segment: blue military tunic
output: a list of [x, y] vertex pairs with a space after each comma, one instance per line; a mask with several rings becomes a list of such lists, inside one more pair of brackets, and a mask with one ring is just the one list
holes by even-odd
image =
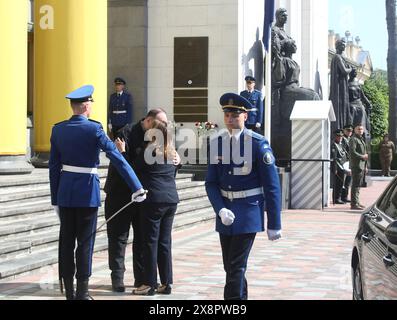
[[[281, 197], [279, 180], [272, 151], [268, 142], [264, 137], [247, 129], [244, 129], [239, 139], [240, 149], [240, 155], [244, 156], [244, 142], [252, 141], [252, 161], [248, 160], [240, 163], [233, 163], [233, 159], [228, 163], [224, 163], [225, 156], [222, 151], [222, 144], [229, 143], [231, 139], [228, 134], [223, 135], [217, 138], [218, 146], [218, 153], [215, 160], [210, 158], [211, 163], [209, 165], [205, 184], [208, 197], [217, 215], [216, 222], [216, 231], [225, 235], [234, 235], [261, 232], [265, 230], [265, 224], [264, 211], [266, 202], [267, 220], [267, 228], [273, 230], [281, 230], [281, 219], [280, 215], [281, 205]], [[259, 188], [263, 187], [264, 193], [240, 199], [235, 199], [231, 200], [221, 195], [221, 189], [225, 191], [241, 191]], [[222, 222], [218, 214], [222, 207], [231, 210], [235, 216], [234, 224], [226, 227]], [[240, 170], [241, 174], [237, 175], [235, 169]], [[211, 144], [217, 142], [212, 139]], [[250, 146], [249, 142], [245, 146]], [[216, 147], [210, 147], [216, 150]]]
[[246, 90], [241, 92], [240, 95], [247, 99], [252, 105], [253, 107], [248, 113], [248, 117], [246, 123], [246, 125], [255, 125], [256, 123], [260, 123], [262, 127], [263, 123], [264, 108], [263, 106], [262, 93], [259, 91], [255, 89], [254, 91], [250, 93], [250, 92]]
[[101, 205], [100, 190], [100, 182], [97, 174], [78, 173], [65, 171], [62, 171], [62, 165], [89, 168], [96, 168], [99, 164], [99, 154], [101, 149], [105, 152], [107, 156], [123, 177], [133, 192], [142, 188], [142, 186], [133, 170], [116, 148], [114, 144], [106, 135], [100, 123], [89, 119], [81, 115], [74, 115], [69, 120], [56, 124], [53, 128], [51, 138], [51, 148], [49, 166], [50, 171], [51, 201], [53, 205], [57, 205], [61, 207], [98, 207]]
[[114, 93], [110, 96], [109, 103], [109, 113], [108, 118], [110, 123], [114, 126], [121, 127], [127, 124], [132, 122], [132, 98], [130, 93], [124, 91], [120, 96], [118, 93]]

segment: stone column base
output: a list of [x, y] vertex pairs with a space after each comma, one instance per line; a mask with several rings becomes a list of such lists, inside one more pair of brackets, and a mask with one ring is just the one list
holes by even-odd
[[30, 174], [34, 169], [34, 168], [27, 160], [25, 155], [15, 156], [6, 156], [0, 155], [0, 175], [22, 174]]
[[50, 153], [48, 152], [44, 152], [40, 153], [36, 153], [31, 159], [31, 162], [34, 167], [39, 168], [48, 168], [48, 165]]

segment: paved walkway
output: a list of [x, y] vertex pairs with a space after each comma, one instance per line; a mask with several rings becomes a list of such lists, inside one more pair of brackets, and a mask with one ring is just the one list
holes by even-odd
[[[324, 211], [290, 210], [283, 213], [283, 240], [276, 242], [269, 242], [264, 233], [258, 235], [249, 259], [247, 277], [249, 285], [249, 298], [259, 300], [273, 299], [280, 300], [297, 299], [301, 300], [322, 299], [333, 299], [342, 300], [351, 299], [351, 285], [350, 264], [352, 244], [360, 217], [360, 212], [351, 212], [346, 204], [328, 208]], [[218, 236], [214, 231], [214, 222], [209, 222], [190, 229], [175, 232], [173, 236], [174, 278], [173, 294], [169, 296], [137, 297], [131, 295], [132, 285], [131, 248], [128, 249], [126, 279], [127, 291], [123, 294], [116, 294], [111, 292], [109, 273], [107, 266], [107, 252], [94, 254], [94, 269], [90, 284], [90, 292], [94, 299], [136, 300], [141, 299], [151, 300], [162, 299], [222, 299], [225, 276], [223, 271], [221, 253]], [[59, 292], [57, 282], [57, 265], [41, 269], [31, 274], [19, 276], [14, 279], [6, 279], [0, 282], [0, 299], [64, 299]], [[371, 205], [390, 181], [374, 181], [371, 186], [362, 190], [361, 198], [364, 205]]]

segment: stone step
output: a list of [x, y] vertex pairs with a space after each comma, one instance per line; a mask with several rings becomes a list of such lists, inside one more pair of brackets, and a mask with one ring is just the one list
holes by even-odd
[[[12, 187], [32, 185], [37, 185], [49, 183], [49, 176], [48, 169], [36, 169], [30, 174], [24, 175], [0, 175], [0, 189], [8, 187]], [[177, 180], [182, 179], [192, 179], [194, 175], [187, 173], [178, 173], [176, 177]], [[99, 169], [98, 174], [100, 178], [105, 178], [107, 174], [107, 169]]]
[[[1, 261], [0, 266], [0, 279], [13, 276], [21, 273], [25, 273], [42, 267], [54, 264], [58, 262], [58, 251], [57, 244], [54, 244], [54, 246], [50, 248], [46, 248], [42, 251], [37, 251], [30, 254], [24, 254], [7, 260]], [[105, 250], [107, 249], [107, 238], [105, 233], [101, 233], [96, 239], [94, 248], [94, 252]]]
[[[50, 199], [50, 195], [31, 199], [26, 199], [11, 201], [4, 203], [0, 203], [0, 227], [1, 225], [1, 219], [5, 217], [24, 215], [27, 216], [38, 212], [49, 211], [53, 209]], [[203, 182], [190, 182], [188, 183], [181, 183], [177, 185], [178, 191], [179, 196], [181, 201], [201, 197], [206, 195]], [[102, 203], [105, 199], [105, 194], [102, 190], [101, 195]]]
[[[57, 263], [58, 259], [58, 230], [51, 230], [33, 235], [29, 241], [16, 238], [14, 242], [10, 242], [0, 245], [0, 279], [31, 271], [45, 266]], [[176, 230], [190, 227], [196, 224], [214, 219], [214, 214], [212, 208], [198, 209], [192, 214], [180, 214], [175, 217], [173, 229]], [[98, 251], [107, 250], [107, 237], [105, 228], [97, 233], [94, 251]], [[103, 219], [98, 219], [98, 226], [102, 223]], [[131, 243], [132, 239], [131, 236], [128, 243]]]
[[[49, 183], [45, 184], [33, 185], [14, 187], [0, 188], [0, 204], [5, 203], [9, 203], [15, 201], [38, 198], [50, 195], [50, 190]], [[177, 189], [180, 189], [189, 187], [189, 184], [193, 184], [190, 186], [195, 186], [200, 185], [192, 181], [191, 177], [187, 177], [183, 178], [180, 178], [176, 180]], [[100, 182], [101, 190], [105, 184], [106, 177], [101, 177]]]

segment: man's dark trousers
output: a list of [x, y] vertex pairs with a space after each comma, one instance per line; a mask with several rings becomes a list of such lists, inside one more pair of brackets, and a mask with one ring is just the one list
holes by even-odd
[[[84, 281], [88, 280], [92, 272], [92, 260], [95, 237], [95, 233], [97, 222], [98, 207], [88, 208], [80, 208], [60, 207], [60, 223], [59, 252], [59, 263], [60, 277], [65, 279], [69, 278], [73, 278], [76, 272], [76, 279]], [[77, 249], [75, 253], [76, 243], [77, 238]], [[76, 257], [76, 264], [75, 261], [75, 255]]]
[[249, 234], [245, 234], [229, 236], [220, 234], [220, 239], [222, 250], [223, 262], [226, 275], [226, 282], [224, 290], [224, 300], [247, 300], [248, 298], [247, 281], [245, 277], [247, 266], [248, 257], [255, 239], [256, 233], [251, 233]]
[[[119, 280], [124, 278], [125, 266], [125, 252], [128, 240], [130, 227], [132, 225], [134, 235], [133, 238], [133, 271], [135, 280], [134, 287], [140, 286], [143, 282], [142, 239], [140, 228], [139, 213], [138, 213], [136, 204], [131, 204], [114, 218], [109, 223], [107, 227], [109, 262], [109, 267], [111, 271], [111, 278], [115, 280]], [[106, 219], [108, 219], [121, 208], [131, 201], [131, 194], [108, 193], [106, 197], [105, 202], [105, 213]]]

